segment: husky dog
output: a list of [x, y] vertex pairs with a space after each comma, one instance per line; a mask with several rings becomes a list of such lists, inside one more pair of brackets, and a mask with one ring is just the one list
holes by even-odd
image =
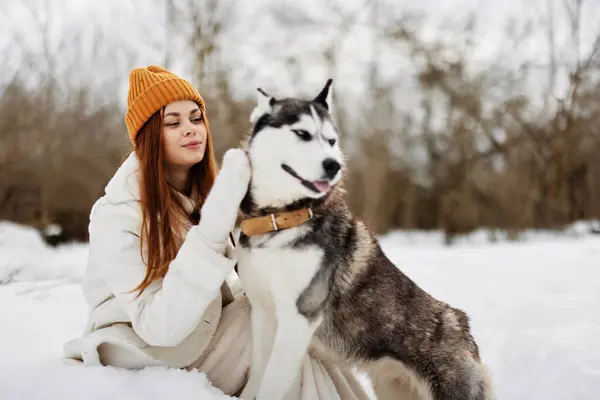
[[252, 345], [249, 381], [241, 395], [242, 399], [283, 400], [300, 373], [301, 362], [309, 350], [315, 349], [350, 367], [358, 367], [370, 375], [377, 398], [381, 399], [492, 400], [491, 384], [470, 331], [468, 316], [462, 311], [432, 297], [398, 269], [385, 255], [376, 239], [363, 222], [352, 216], [343, 198], [344, 192], [340, 184], [344, 170], [344, 158], [339, 146], [337, 129], [330, 115], [330, 79], [315, 98], [307, 101], [295, 98], [276, 99], [258, 88], [258, 103], [250, 117], [253, 127], [245, 146], [251, 163], [252, 177], [248, 192], [240, 208], [244, 215], [237, 253], [240, 280], [251, 304]]

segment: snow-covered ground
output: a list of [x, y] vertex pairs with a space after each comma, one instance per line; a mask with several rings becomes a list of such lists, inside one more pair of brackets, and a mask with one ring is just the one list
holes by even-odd
[[[433, 295], [467, 311], [471, 317], [473, 332], [480, 346], [482, 356], [492, 372], [499, 400], [591, 400], [600, 398], [600, 237], [586, 233], [586, 225], [579, 224], [570, 229], [568, 234], [530, 233], [520, 242], [499, 241], [493, 244], [488, 242], [485, 232], [476, 233], [450, 247], [443, 247], [440, 234], [398, 232], [381, 238], [383, 249], [407, 274]], [[193, 372], [152, 368], [136, 372], [107, 367], [91, 368], [62, 364], [61, 344], [80, 334], [85, 318], [85, 308], [78, 285], [84, 270], [87, 253], [86, 245], [71, 245], [53, 249], [46, 247], [33, 230], [0, 221], [0, 399], [90, 399], [204, 399], [213, 400], [230, 398], [211, 386], [204, 375]]]

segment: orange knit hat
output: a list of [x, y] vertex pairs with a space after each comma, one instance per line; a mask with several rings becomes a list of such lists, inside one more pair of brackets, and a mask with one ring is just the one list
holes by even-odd
[[129, 75], [128, 107], [125, 120], [127, 128], [131, 141], [134, 142], [140, 129], [154, 113], [172, 102], [182, 100], [192, 100], [197, 102], [200, 106], [202, 113], [205, 114], [205, 107], [203, 99], [195, 88], [188, 81], [177, 76], [166, 69], [158, 66], [149, 66], [145, 68], [136, 68], [131, 71]]

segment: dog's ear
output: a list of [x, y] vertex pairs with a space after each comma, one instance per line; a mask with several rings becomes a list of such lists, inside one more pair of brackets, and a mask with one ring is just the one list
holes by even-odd
[[263, 90], [261, 88], [257, 88], [257, 104], [250, 116], [250, 122], [255, 123], [262, 115], [267, 114], [271, 114], [273, 111], [273, 106], [275, 103], [276, 99], [268, 94]]
[[328, 79], [324, 87], [321, 91], [315, 98], [313, 101], [322, 105], [327, 109], [330, 110], [332, 103], [331, 92], [330, 88], [334, 79], [330, 79], [332, 78]]

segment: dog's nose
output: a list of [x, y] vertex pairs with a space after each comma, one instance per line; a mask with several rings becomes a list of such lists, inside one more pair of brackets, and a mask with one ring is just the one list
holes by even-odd
[[323, 160], [323, 167], [325, 171], [326, 175], [329, 179], [333, 179], [341, 168], [341, 166], [339, 162], [331, 158], [330, 158]]

